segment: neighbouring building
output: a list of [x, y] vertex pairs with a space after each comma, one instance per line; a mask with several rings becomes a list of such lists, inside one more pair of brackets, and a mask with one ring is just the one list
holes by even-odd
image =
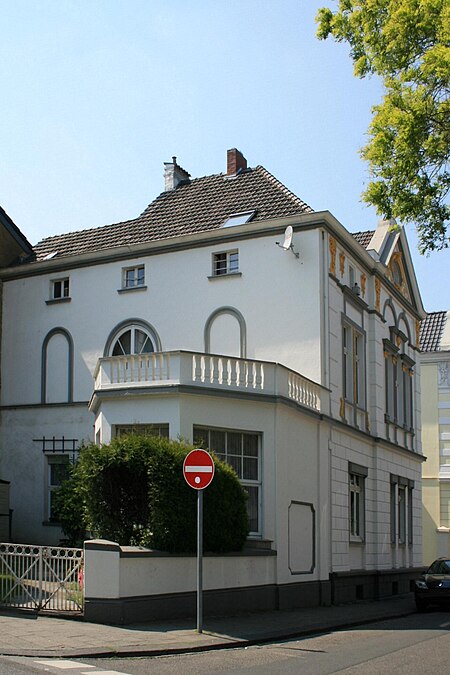
[[420, 343], [421, 353], [420, 357], [422, 376], [421, 396], [422, 400], [422, 438], [423, 450], [427, 460], [423, 467], [423, 559], [425, 564], [431, 564], [436, 557], [450, 555], [449, 537], [450, 529], [450, 311], [430, 312], [422, 322]]
[[112, 437], [133, 431], [201, 441], [233, 466], [247, 490], [251, 546], [274, 562], [273, 583], [257, 592], [275, 594], [279, 607], [377, 597], [405, 591], [422, 563], [420, 385], [418, 338], [423, 309], [404, 229], [391, 222], [380, 222], [374, 231], [351, 234], [327, 211], [315, 212], [261, 166], [250, 168], [239, 150], [228, 150], [226, 172], [194, 179], [175, 160], [165, 164], [165, 190], [134, 220], [48, 238], [33, 247], [34, 259], [6, 260], [0, 274], [3, 286], [2, 386], [0, 439], [1, 475], [10, 482], [14, 541], [58, 543], [62, 533], [53, 518], [52, 497], [82, 441], [109, 442]]
[[[10, 265], [16, 264], [32, 255], [33, 249], [31, 245], [23, 234], [4, 210], [0, 206], [0, 268]], [[0, 541], [8, 540], [11, 535], [11, 521], [12, 513], [10, 509], [9, 500], [10, 482], [2, 479], [0, 471]], [[2, 280], [0, 276], [0, 393], [2, 386], [1, 358], [2, 334]], [[0, 412], [0, 426], [1, 424], [1, 410]]]

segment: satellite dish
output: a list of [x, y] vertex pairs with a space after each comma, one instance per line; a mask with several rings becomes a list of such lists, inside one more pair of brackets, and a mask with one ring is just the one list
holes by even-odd
[[293, 227], [290, 225], [288, 225], [285, 230], [284, 236], [284, 240], [282, 244], [276, 242], [276, 245], [286, 251], [289, 250], [293, 253], [296, 258], [299, 258], [299, 253], [294, 250], [292, 241], [293, 237]]
[[293, 229], [291, 225], [287, 225], [284, 236], [284, 241], [281, 245], [281, 246], [284, 250], [288, 250], [291, 248], [292, 244], [293, 233]]

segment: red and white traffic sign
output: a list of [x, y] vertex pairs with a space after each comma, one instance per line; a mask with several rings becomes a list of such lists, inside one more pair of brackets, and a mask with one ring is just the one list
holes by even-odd
[[190, 487], [199, 490], [206, 488], [211, 482], [214, 476], [214, 463], [210, 454], [206, 451], [202, 449], [194, 449], [188, 453], [184, 460], [183, 467], [183, 474], [186, 481]]

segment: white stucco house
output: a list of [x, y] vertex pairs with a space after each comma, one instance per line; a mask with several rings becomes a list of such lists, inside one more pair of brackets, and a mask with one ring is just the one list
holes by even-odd
[[422, 561], [421, 503], [420, 378], [418, 363], [418, 326], [424, 313], [404, 230], [382, 221], [374, 231], [351, 234], [327, 211], [314, 211], [261, 166], [250, 168], [239, 150], [228, 150], [226, 173], [194, 179], [173, 159], [165, 165], [165, 189], [137, 218], [121, 223], [46, 238], [19, 260], [6, 260], [0, 274], [2, 285], [0, 476], [11, 483], [12, 535], [16, 542], [57, 543], [62, 533], [52, 518], [52, 494], [82, 441], [105, 443], [131, 429], [204, 443], [232, 464], [249, 493], [250, 548], [271, 558], [274, 571], [270, 587], [258, 591], [276, 594], [278, 606], [348, 600], [405, 592]]

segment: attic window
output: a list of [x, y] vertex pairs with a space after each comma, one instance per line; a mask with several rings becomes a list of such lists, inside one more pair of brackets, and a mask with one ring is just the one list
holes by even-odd
[[231, 227], [241, 225], [246, 223], [250, 221], [254, 216], [256, 211], [252, 210], [253, 211], [249, 211], [233, 214], [231, 214], [225, 221], [221, 227]]
[[53, 258], [57, 255], [57, 250], [46, 255], [43, 259], [44, 260], [49, 260]]

